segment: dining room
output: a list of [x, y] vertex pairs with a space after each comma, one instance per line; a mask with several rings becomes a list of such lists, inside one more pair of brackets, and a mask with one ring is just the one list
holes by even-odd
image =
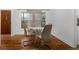
[[[61, 49], [59, 50], [63, 49], [76, 48], [77, 46], [77, 42], [76, 44], [77, 40], [75, 34], [77, 33], [73, 31], [75, 31], [76, 23], [74, 22], [75, 18], [75, 10], [73, 9], [10, 9], [8, 10], [1, 10], [1, 44], [2, 48], [0, 49], [27, 49], [25, 50], [35, 47], [37, 48], [33, 48], [38, 50], [38, 48], [41, 49], [45, 49], [43, 50], [48, 49], [48, 50], [52, 49]], [[28, 48], [25, 46], [29, 46]]]

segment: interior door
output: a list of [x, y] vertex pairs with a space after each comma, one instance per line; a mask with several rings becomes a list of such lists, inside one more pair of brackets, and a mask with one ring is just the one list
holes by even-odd
[[1, 34], [11, 34], [11, 10], [1, 10]]

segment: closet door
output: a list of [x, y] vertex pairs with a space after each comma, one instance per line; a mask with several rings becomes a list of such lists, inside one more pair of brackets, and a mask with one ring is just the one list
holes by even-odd
[[1, 10], [1, 34], [11, 34], [11, 11], [9, 10]]

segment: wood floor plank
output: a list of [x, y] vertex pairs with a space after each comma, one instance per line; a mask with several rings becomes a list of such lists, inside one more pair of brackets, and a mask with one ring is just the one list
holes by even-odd
[[[24, 48], [21, 46], [21, 40], [22, 40], [27, 37], [23, 35], [17, 35], [13, 36], [7, 35], [1, 35], [1, 48], [0, 49], [5, 50], [32, 50], [37, 49], [36, 47], [35, 49], [32, 45]], [[51, 36], [50, 39], [50, 43], [46, 44], [51, 48], [51, 50], [65, 50], [72, 49], [72, 47], [71, 47], [67, 44], [63, 42], [59, 39], [54, 36]], [[44, 46], [43, 49], [44, 50], [49, 50], [49, 49]], [[28, 39], [30, 36], [27, 36]], [[34, 36], [33, 39], [35, 39]], [[32, 36], [31, 35], [31, 37], [32, 37]], [[39, 39], [39, 38], [38, 37], [38, 39]], [[37, 45], [37, 44], [36, 43], [36, 45]], [[38, 50], [39, 50], [40, 49], [38, 49]]]

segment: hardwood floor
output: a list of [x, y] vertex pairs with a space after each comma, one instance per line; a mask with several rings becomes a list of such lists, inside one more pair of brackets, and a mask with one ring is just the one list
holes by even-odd
[[[26, 39], [30, 36], [25, 37], [27, 36], [21, 35], [16, 35], [11, 37], [10, 35], [1, 35], [1, 50], [26, 50], [24, 49], [28, 50], [33, 49], [32, 45], [28, 46], [23, 48], [21, 44], [21, 41], [26, 38]], [[32, 37], [32, 36], [31, 35], [31, 37]]]
[[[40, 46], [40, 38], [33, 36], [27, 36], [27, 37], [23, 35], [17, 35], [13, 36], [7, 35], [1, 35], [1, 45], [0, 49], [3, 50], [67, 50], [71, 49], [72, 51], [72, 47], [71, 47], [65, 43], [61, 41], [57, 38], [55, 36], [51, 36], [50, 38], [50, 42], [46, 45], [48, 45], [48, 47], [44, 46], [40, 47], [42, 48], [38, 48], [36, 47]], [[33, 41], [34, 43], [33, 44], [25, 47], [22, 47], [21, 41], [24, 39], [27, 39], [30, 38], [35, 41]], [[51, 48], [48, 48], [49, 46]], [[38, 40], [35, 40], [36, 39]], [[36, 43], [37, 42], [39, 43]]]

